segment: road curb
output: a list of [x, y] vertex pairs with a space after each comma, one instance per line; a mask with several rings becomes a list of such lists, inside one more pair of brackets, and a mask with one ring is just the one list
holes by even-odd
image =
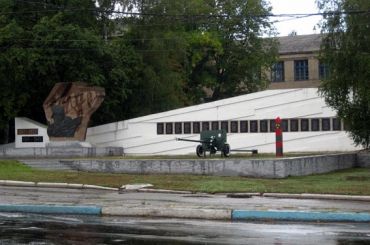
[[0, 180], [0, 185], [8, 186], [12, 186], [29, 187], [34, 187], [36, 186], [35, 182], [20, 181], [6, 180]]
[[152, 189], [148, 188], [134, 189], [124, 189], [120, 188], [119, 191], [120, 194], [130, 193], [134, 192], [149, 193], [153, 193], [170, 194], [193, 194], [193, 192], [189, 191], [177, 191], [162, 189]]
[[20, 205], [4, 204], [0, 204], [0, 212], [12, 212], [29, 213], [52, 214], [65, 214], [88, 215], [101, 215], [101, 211], [102, 209], [101, 207], [93, 206], [75, 206], [53, 205]]
[[162, 189], [158, 189], [142, 188], [144, 189], [139, 189], [138, 192], [149, 193], [157, 193], [174, 194], [193, 194], [193, 192], [189, 191], [182, 191], [170, 190]]
[[310, 222], [314, 221], [329, 222], [370, 222], [370, 213], [338, 212], [324, 212], [292, 211], [254, 211], [248, 210], [232, 210], [232, 220], [267, 220], [290, 221], [305, 221]]
[[360, 201], [369, 201], [370, 203], [370, 196], [343, 195], [325, 194], [313, 194], [307, 193], [299, 194], [279, 193], [264, 193], [260, 196], [265, 197], [284, 198], [305, 199], [313, 199], [334, 200], [339, 200]]
[[66, 215], [70, 214], [79, 215], [129, 216], [140, 217], [165, 218], [201, 219], [210, 220], [229, 220], [236, 221], [259, 220], [289, 221], [312, 222], [370, 222], [370, 213], [362, 212], [330, 212], [296, 211], [290, 211], [270, 210], [266, 211], [248, 210], [214, 209], [192, 208], [171, 208], [149, 207], [110, 207], [88, 206], [54, 205], [26, 205], [0, 204], [0, 212], [38, 213], [41, 214], [61, 214]]
[[232, 211], [231, 209], [210, 209], [188, 208], [170, 208], [148, 207], [102, 207], [102, 215], [115, 216], [130, 216], [151, 217], [155, 217], [159, 218], [163, 217], [170, 218], [178, 218], [195, 219], [218, 220], [230, 220]]
[[101, 186], [84, 184], [63, 183], [59, 183], [39, 182], [32, 182], [22, 181], [4, 180], [0, 180], [0, 185], [7, 186], [31, 187], [55, 188], [59, 188], [78, 189], [86, 189], [105, 190], [118, 191], [118, 188], [105, 187]]

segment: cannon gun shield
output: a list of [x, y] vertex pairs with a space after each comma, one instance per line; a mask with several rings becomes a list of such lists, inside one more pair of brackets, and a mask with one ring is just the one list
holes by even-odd
[[221, 151], [221, 156], [226, 157], [230, 156], [230, 148], [229, 143], [228, 145], [226, 141], [227, 137], [227, 134], [225, 130], [208, 130], [206, 131], [202, 131], [200, 134], [200, 140], [185, 139], [181, 138], [176, 138], [176, 140], [180, 141], [184, 141], [201, 143], [196, 148], [196, 153], [198, 157], [205, 157], [207, 151], [211, 154], [216, 154], [218, 150], [220, 153]]

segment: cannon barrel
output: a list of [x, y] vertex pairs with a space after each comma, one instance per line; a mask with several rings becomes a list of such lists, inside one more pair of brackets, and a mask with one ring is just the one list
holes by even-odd
[[258, 154], [258, 150], [257, 149], [245, 150], [234, 149], [229, 151], [236, 152], [251, 152], [253, 154]]
[[176, 138], [177, 141], [186, 141], [191, 142], [204, 143], [208, 143], [208, 141], [196, 140], [186, 139], [180, 138]]

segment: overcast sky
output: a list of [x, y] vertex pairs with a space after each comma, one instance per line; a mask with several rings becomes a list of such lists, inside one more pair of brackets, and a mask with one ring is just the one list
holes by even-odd
[[[286, 36], [294, 30], [300, 35], [316, 33], [320, 33], [320, 31], [316, 26], [316, 30], [314, 30], [315, 25], [320, 21], [321, 17], [319, 16], [313, 16], [311, 17], [303, 18], [291, 20], [292, 18], [288, 17], [280, 18], [275, 18], [272, 20], [278, 20], [283, 22], [276, 23], [275, 26], [279, 32], [278, 36]], [[316, 5], [315, 0], [269, 0], [273, 8], [272, 11], [273, 14], [286, 14], [317, 13], [318, 11]]]

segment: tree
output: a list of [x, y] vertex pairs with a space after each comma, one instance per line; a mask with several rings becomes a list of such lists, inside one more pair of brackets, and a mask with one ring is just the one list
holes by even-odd
[[341, 117], [349, 128], [349, 131], [355, 143], [368, 149], [370, 145], [370, 37], [370, 13], [369, 15], [370, 4], [369, 0], [319, 0], [318, 5], [324, 13], [324, 18], [322, 25], [323, 41], [321, 51], [321, 60], [330, 66], [330, 74], [328, 78], [323, 81], [320, 90], [321, 94], [325, 97], [326, 102], [337, 111], [339, 117]]
[[[189, 104], [202, 102], [207, 95], [206, 90], [210, 100], [216, 100], [258, 90], [265, 87], [267, 79], [261, 71], [271, 66], [276, 56], [276, 46], [272, 39], [261, 39], [262, 35], [267, 33], [272, 34], [273, 30], [267, 17], [271, 9], [264, 0], [253, 0], [249, 1], [241, 0], [230, 1], [200, 0], [178, 1], [156, 0], [158, 1], [131, 1], [137, 4], [135, 8], [145, 15], [132, 19], [133, 28], [128, 39], [136, 39], [134, 46], [143, 51], [143, 62], [147, 63], [147, 67], [153, 67], [156, 75], [164, 71], [165, 77], [158, 77], [158, 84], [165, 83], [167, 88], [178, 93], [177, 101], [169, 103], [174, 105], [185, 103]], [[181, 95], [181, 88], [185, 96]]]
[[100, 123], [123, 119], [126, 115], [122, 107], [123, 101], [127, 99], [129, 94], [129, 84], [138, 73], [136, 67], [142, 64], [130, 46], [118, 41], [110, 42], [104, 42], [102, 18], [96, 14], [94, 1], [88, 0], [79, 1], [75, 0], [63, 1], [17, 1], [5, 0], [0, 2], [0, 83], [2, 87], [0, 91], [0, 138], [6, 142], [8, 126], [15, 116], [22, 115], [45, 123], [45, 119], [42, 104], [55, 83], [82, 81], [101, 86], [107, 89], [106, 103], [102, 105], [99, 115], [94, 114], [93, 121]]
[[184, 8], [189, 3], [186, 1], [163, 1], [130, 1], [142, 15], [131, 18], [124, 18], [120, 20], [122, 25], [126, 25], [126, 30], [123, 35], [123, 39], [132, 45], [141, 58], [143, 65], [141, 79], [138, 80], [134, 89], [139, 96], [128, 101], [136, 109], [133, 115], [143, 115], [176, 108], [192, 103], [188, 95], [185, 90], [187, 79], [187, 75], [184, 68], [187, 62], [187, 50], [188, 44], [186, 38], [187, 33], [189, 30], [186, 23], [180, 15], [184, 14]]
[[274, 63], [277, 52], [276, 45], [273, 39], [261, 39], [262, 34], [271, 34], [273, 31], [267, 16], [272, 10], [264, 0], [256, 0], [250, 1], [240, 0], [230, 1], [224, 0], [214, 2], [214, 14], [222, 16], [215, 21], [215, 25], [209, 27], [209, 30], [213, 30], [218, 34], [222, 49], [221, 52], [215, 52], [211, 53], [209, 61], [214, 64], [214, 69], [210, 74], [213, 78], [214, 83], [210, 87], [213, 92], [211, 99], [216, 100], [233, 96], [257, 91], [266, 87], [267, 79], [262, 71], [268, 69]]

